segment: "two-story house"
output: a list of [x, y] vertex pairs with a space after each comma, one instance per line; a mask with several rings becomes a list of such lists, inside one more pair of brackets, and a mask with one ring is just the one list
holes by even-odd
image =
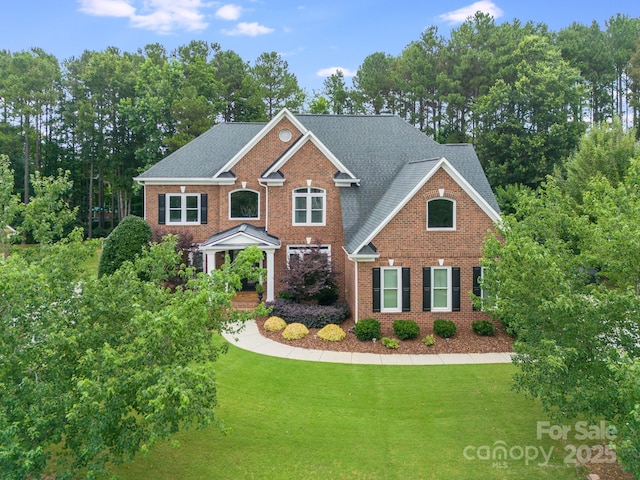
[[226, 256], [253, 244], [264, 252], [263, 265], [266, 269], [265, 290], [268, 302], [278, 295], [289, 256], [302, 254], [313, 243], [327, 252], [338, 275], [341, 298], [348, 303], [355, 320], [374, 316], [382, 321], [407, 318], [429, 322], [436, 318], [448, 318], [463, 323], [483, 318], [484, 314], [473, 309], [470, 292], [478, 293], [483, 239], [499, 218], [499, 208], [472, 145], [440, 145], [396, 116], [295, 115], [285, 109], [267, 123], [220, 123], [135, 178], [144, 186], [145, 219], [153, 226], [160, 225], [169, 230], [189, 229], [200, 246], [206, 272], [219, 267]]

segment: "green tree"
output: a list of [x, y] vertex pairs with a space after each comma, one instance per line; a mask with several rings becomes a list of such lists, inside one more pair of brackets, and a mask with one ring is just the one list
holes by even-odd
[[598, 23], [594, 21], [589, 27], [576, 23], [558, 32], [557, 44], [561, 50], [564, 58], [574, 67], [578, 69], [584, 79], [587, 88], [589, 105], [584, 114], [597, 124], [613, 116], [613, 105], [610, 92], [612, 83], [616, 77], [616, 73], [612, 59], [613, 54], [610, 43], [605, 32], [600, 29]]
[[68, 196], [72, 187], [69, 170], [64, 173], [61, 169], [56, 177], [42, 176], [38, 170], [31, 177], [31, 183], [33, 187], [34, 194], [30, 201], [24, 208], [24, 219], [23, 226], [25, 230], [31, 232], [34, 240], [41, 245], [50, 244], [64, 236], [66, 227], [76, 219], [77, 207], [72, 209], [68, 201]]
[[[622, 179], [610, 179], [594, 169], [584, 184], [581, 204], [565, 192], [558, 180], [551, 178], [536, 191], [521, 191], [515, 214], [505, 216], [498, 232], [486, 239], [483, 264], [486, 268], [483, 286], [493, 300], [489, 309], [518, 337], [514, 345], [518, 370], [514, 377], [516, 388], [532, 398], [539, 399], [546, 412], [556, 421], [572, 421], [580, 417], [593, 421], [603, 418], [620, 427], [615, 444], [621, 457], [632, 459], [624, 464], [637, 476], [640, 470], [634, 456], [640, 448], [640, 441], [634, 426], [638, 426], [637, 387], [620, 388], [620, 379], [627, 376], [637, 380], [637, 367], [625, 359], [640, 356], [638, 310], [640, 306], [640, 242], [637, 230], [640, 223], [640, 194], [636, 186], [640, 180], [640, 158], [628, 158], [628, 167]], [[616, 141], [610, 140], [606, 143], [616, 148]]]
[[358, 90], [362, 96], [364, 104], [369, 106], [370, 110], [377, 115], [383, 112], [391, 106], [390, 98], [392, 87], [390, 72], [391, 65], [393, 60], [391, 56], [382, 52], [376, 52], [366, 57], [353, 79], [354, 88]]
[[557, 174], [565, 191], [578, 202], [582, 202], [582, 193], [588, 190], [588, 184], [595, 176], [600, 175], [604, 177], [613, 185], [617, 185], [624, 181], [632, 158], [640, 158], [640, 147], [635, 140], [633, 130], [625, 131], [621, 119], [615, 118], [611, 123], [601, 123], [594, 126], [587, 134], [583, 136], [576, 151], [563, 163]]
[[309, 112], [313, 114], [329, 114], [330, 112], [329, 103], [327, 99], [323, 96], [315, 96], [309, 103]]
[[[155, 283], [141, 279], [139, 265], [128, 262], [114, 274], [100, 277], [86, 274], [81, 264], [91, 253], [81, 239], [82, 233], [78, 230], [68, 242], [56, 245], [40, 260], [30, 263], [17, 254], [10, 256], [0, 270], [0, 321], [3, 334], [0, 338], [0, 380], [3, 390], [0, 400], [0, 469], [7, 480], [42, 477], [48, 464], [56, 469], [58, 478], [97, 477], [105, 473], [109, 465], [129, 460], [138, 452], [145, 451], [159, 439], [170, 439], [176, 431], [216, 424], [217, 389], [213, 363], [227, 348], [214, 337], [223, 330], [231, 330], [233, 323], [264, 312], [237, 312], [231, 309], [231, 297], [241, 285], [241, 277], [250, 269], [256, 277], [261, 273], [253, 267], [262, 254], [256, 249], [248, 249], [210, 275], [184, 272], [190, 280], [184, 288], [171, 292]], [[145, 266], [156, 265], [158, 272], [178, 264], [179, 257], [169, 236], [168, 241], [153, 246], [139, 258]]]
[[301, 108], [306, 96], [303, 90], [299, 87], [297, 79], [289, 70], [288, 62], [275, 52], [265, 52], [257, 58], [251, 72], [253, 79], [254, 95], [261, 99], [264, 105], [267, 118], [271, 119], [280, 110], [285, 107], [295, 112]]
[[354, 113], [349, 111], [351, 102], [349, 90], [345, 83], [343, 70], [338, 70], [323, 80], [323, 94], [330, 106], [331, 113], [340, 115], [347, 113]]
[[544, 36], [532, 35], [524, 38], [512, 53], [513, 75], [496, 81], [487, 94], [477, 99], [475, 106], [478, 122], [476, 146], [491, 185], [495, 186], [516, 183], [537, 187], [552, 170], [575, 149], [585, 129], [581, 116], [582, 93], [579, 72], [567, 64], [556, 47]]
[[126, 217], [116, 227], [104, 241], [103, 250], [100, 259], [98, 273], [100, 277], [104, 275], [110, 275], [120, 268], [125, 261], [134, 261], [136, 257], [142, 254], [144, 249], [148, 246], [152, 238], [152, 230], [148, 223], [140, 217], [131, 215]]
[[16, 217], [19, 209], [19, 197], [14, 193], [14, 181], [13, 174], [8, 157], [5, 155], [0, 155], [0, 243], [2, 250], [4, 259], [8, 255], [7, 246], [9, 239], [8, 229]]

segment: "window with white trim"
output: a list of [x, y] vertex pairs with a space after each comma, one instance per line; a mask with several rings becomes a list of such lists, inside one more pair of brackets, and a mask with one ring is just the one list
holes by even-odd
[[229, 193], [229, 219], [259, 219], [259, 193], [255, 191], [243, 189], [244, 190], [236, 190]]
[[301, 258], [306, 254], [314, 250], [318, 250], [322, 253], [326, 254], [329, 263], [331, 263], [331, 245], [288, 245], [287, 248], [287, 266], [291, 258], [295, 256]]
[[326, 199], [326, 190], [312, 187], [304, 187], [293, 190], [293, 225], [325, 225], [326, 217], [325, 201]]
[[172, 194], [168, 193], [166, 197], [167, 206], [166, 211], [166, 224], [185, 224], [200, 223], [200, 194]]
[[402, 311], [402, 279], [400, 267], [381, 267], [381, 311], [386, 312], [398, 312]]
[[431, 267], [431, 311], [452, 311], [452, 296], [451, 267]]
[[456, 226], [456, 202], [453, 200], [445, 198], [437, 198], [427, 201], [427, 230], [455, 230]]

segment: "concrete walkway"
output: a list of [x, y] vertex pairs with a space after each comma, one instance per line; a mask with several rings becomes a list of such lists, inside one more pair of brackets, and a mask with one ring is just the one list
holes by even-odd
[[230, 343], [242, 349], [269, 356], [299, 360], [354, 364], [401, 365], [430, 365], [507, 363], [511, 362], [511, 353], [446, 354], [380, 354], [349, 352], [342, 352], [308, 349], [291, 346], [266, 338], [260, 333], [255, 321], [248, 321], [240, 333], [234, 334], [223, 333], [224, 338]]

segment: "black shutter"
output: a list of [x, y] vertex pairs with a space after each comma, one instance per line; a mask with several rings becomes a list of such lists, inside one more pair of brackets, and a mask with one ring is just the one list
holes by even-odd
[[451, 269], [452, 273], [452, 311], [460, 311], [460, 267], [454, 267]]
[[[482, 267], [473, 267], [473, 295], [477, 297], [481, 297], [482, 293], [481, 288], [479, 284], [479, 280], [482, 276]], [[473, 308], [474, 312], [475, 311], [479, 310], [474, 303]]]
[[424, 267], [423, 270], [423, 311], [431, 311], [431, 269], [428, 267]]
[[380, 268], [372, 268], [372, 286], [373, 312], [381, 312], [381, 273]]
[[410, 282], [410, 268], [406, 267], [402, 267], [402, 312], [409, 312], [411, 303], [410, 300], [411, 283]]
[[208, 194], [201, 194], [200, 215], [200, 223], [203, 224], [207, 224], [208, 222]]
[[165, 194], [159, 194], [158, 197], [158, 225], [162, 225], [166, 223], [166, 198]]

